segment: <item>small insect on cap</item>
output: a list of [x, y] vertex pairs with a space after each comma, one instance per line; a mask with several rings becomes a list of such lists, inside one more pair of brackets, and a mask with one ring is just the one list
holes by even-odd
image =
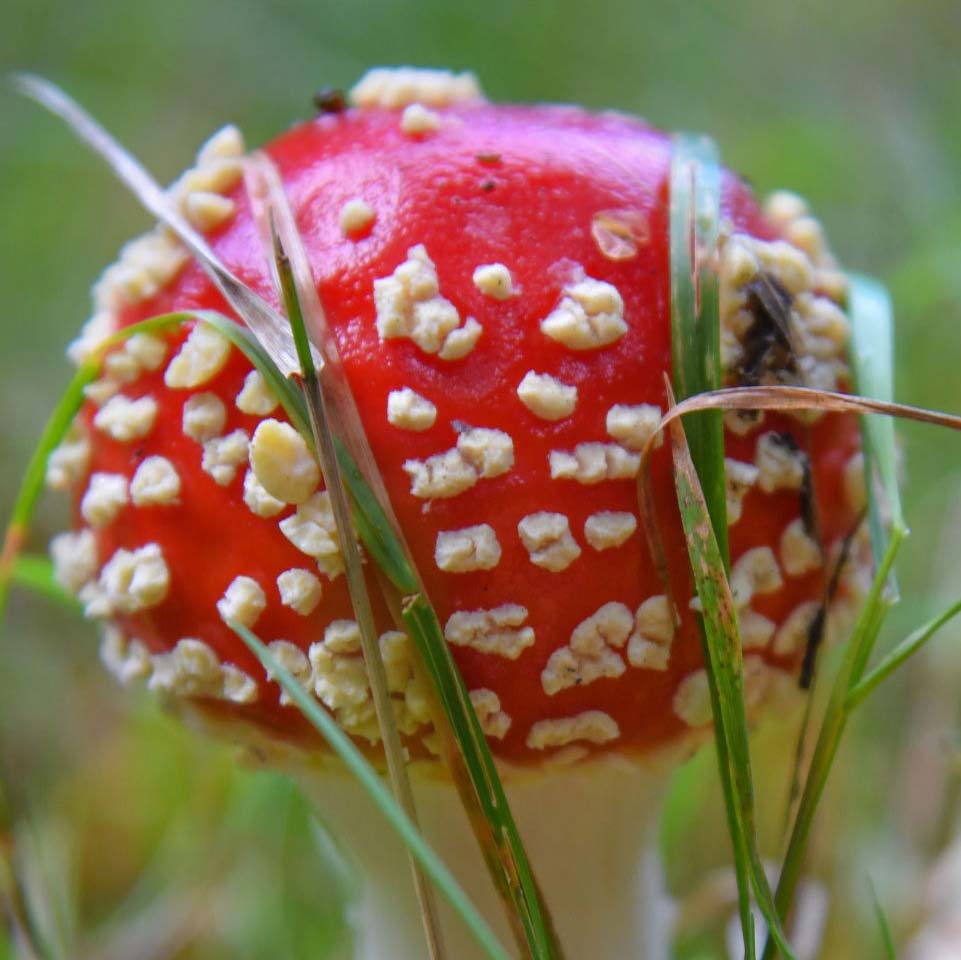
[[[371, 446], [411, 549], [495, 754], [518, 764], [611, 751], [650, 753], [706, 728], [711, 713], [667, 444], [651, 460], [658, 517], [673, 580], [669, 592], [654, 568], [640, 528], [636, 484], [641, 449], [662, 415], [671, 355], [668, 183], [672, 140], [634, 118], [567, 107], [491, 105], [470, 74], [403, 69], [370, 71], [342, 103], [295, 128], [265, 148], [280, 170]], [[376, 745], [378, 734], [328, 493], [313, 457], [259, 372], [216, 330], [198, 323], [167, 335], [137, 335], [109, 354], [73, 434], [50, 462], [50, 481], [76, 491], [76, 528], [53, 541], [59, 576], [105, 624], [104, 659], [118, 676], [188, 700], [211, 717], [248, 722], [287, 740], [311, 743], [305, 722], [224, 621], [247, 624], [352, 735]], [[833, 565], [860, 508], [857, 431], [852, 418], [727, 415], [726, 444], [732, 583], [741, 623], [749, 701], [759, 701], [779, 678], [796, 685], [804, 650], [816, 635]], [[719, 254], [723, 372], [728, 383], [793, 383], [834, 389], [847, 383], [843, 282], [803, 201], [782, 193], [762, 213], [740, 179], [724, 174]], [[95, 315], [70, 352], [80, 359], [107, 333], [143, 318], [178, 309], [229, 310], [202, 270], [159, 228], [127, 246], [95, 287]], [[226, 266], [272, 303], [277, 298], [241, 181], [242, 141], [229, 127], [214, 136], [171, 190], [185, 216], [204, 233]], [[413, 756], [429, 756], [432, 730], [424, 691], [413, 674], [408, 640], [380, 609], [381, 644], [402, 735]], [[838, 598], [854, 589], [842, 576]]]

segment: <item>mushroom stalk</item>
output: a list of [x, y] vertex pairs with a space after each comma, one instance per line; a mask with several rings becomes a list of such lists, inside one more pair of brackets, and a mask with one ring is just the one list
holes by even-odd
[[[664, 890], [656, 846], [656, 828], [664, 787], [663, 774], [614, 757], [522, 776], [505, 783], [511, 807], [552, 916], [567, 960], [626, 960], [662, 960], [668, 956], [672, 905]], [[359, 882], [349, 915], [355, 934], [354, 960], [420, 960], [426, 955], [423, 933], [404, 848], [359, 787], [345, 775], [327, 772], [302, 779], [327, 824], [353, 857]], [[512, 953], [514, 949], [506, 920], [452, 784], [429, 774], [413, 781], [423, 832]], [[452, 960], [479, 960], [483, 955], [462, 923], [442, 900], [441, 917], [446, 954]]]

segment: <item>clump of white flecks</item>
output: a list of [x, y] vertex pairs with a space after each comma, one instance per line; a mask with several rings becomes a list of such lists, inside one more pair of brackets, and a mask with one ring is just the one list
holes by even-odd
[[470, 72], [457, 73], [441, 69], [428, 69], [409, 67], [381, 68], [370, 69], [351, 90], [349, 94], [350, 101], [357, 107], [377, 107], [391, 109], [401, 109], [416, 102], [431, 107], [441, 107], [456, 103], [483, 100], [483, 94], [476, 77]]
[[535, 642], [535, 632], [529, 625], [525, 625], [528, 615], [527, 609], [519, 604], [506, 603], [494, 608], [468, 611], [457, 611], [450, 616], [444, 628], [445, 637], [451, 645], [469, 647], [479, 652], [515, 660]]
[[662, 671], [667, 669], [674, 629], [668, 598], [662, 594], [647, 599], [634, 612], [624, 603], [613, 601], [606, 602], [574, 628], [567, 644], [552, 653], [541, 675], [543, 690], [551, 696], [571, 687], [580, 687], [605, 678], [618, 678], [628, 669], [620, 651], [626, 648], [627, 663], [634, 667]]
[[497, 429], [469, 427], [461, 431], [455, 447], [421, 460], [412, 459], [405, 462], [402, 469], [411, 477], [411, 495], [425, 500], [454, 497], [477, 484], [480, 480], [498, 477], [509, 472], [514, 464], [513, 440], [506, 432]]
[[408, 250], [407, 260], [398, 266], [391, 275], [374, 281], [374, 297], [377, 317], [376, 322], [379, 336], [383, 339], [409, 338], [426, 354], [435, 354], [445, 361], [460, 360], [472, 351], [482, 333], [482, 327], [474, 318], [468, 317], [463, 324], [457, 308], [440, 294], [438, 275], [434, 264], [423, 245], [419, 244]]

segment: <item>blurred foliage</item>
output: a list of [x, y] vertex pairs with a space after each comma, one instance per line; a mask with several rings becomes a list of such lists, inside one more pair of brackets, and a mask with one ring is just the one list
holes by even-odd
[[[961, 75], [961, 6], [954, 0], [817, 0], [803, 5], [695, 0], [682, 4], [642, 2], [382, 0], [169, 1], [119, 4], [105, 0], [7, 0], [0, 32], [0, 68], [39, 71], [69, 89], [164, 179], [173, 179], [208, 133], [230, 119], [256, 144], [311, 113], [310, 94], [323, 85], [349, 86], [371, 63], [410, 63], [474, 69], [493, 99], [570, 101], [639, 113], [659, 126], [711, 132], [724, 158], [762, 193], [785, 185], [808, 197], [844, 263], [889, 283], [898, 313], [897, 393], [906, 402], [961, 411]], [[96, 664], [93, 628], [22, 593], [15, 596], [0, 644], [0, 769], [8, 810], [0, 830], [32, 864], [50, 935], [64, 942], [65, 956], [148, 956], [144, 943], [177, 958], [345, 956], [344, 884], [302, 804], [279, 776], [239, 770], [228, 751], [196, 739], [149, 703], [118, 691]], [[841, 753], [815, 837], [813, 875], [833, 892], [824, 957], [875, 956], [882, 949], [865, 878], [871, 876], [899, 944], [920, 920], [924, 871], [954, 834], [958, 793], [960, 632], [954, 626], [864, 706]], [[5, 89], [0, 91], [0, 317], [2, 332], [0, 514], [6, 515], [29, 450], [68, 375], [62, 349], [87, 315], [89, 285], [125, 239], [147, 226], [135, 204], [57, 123]], [[904, 426], [905, 511], [914, 531], [899, 566], [903, 595], [881, 642], [889, 645], [961, 592], [961, 440], [921, 426]], [[712, 763], [703, 757], [679, 771], [666, 822], [664, 846], [673, 887], [709, 912], [683, 938], [682, 957], [723, 957], [729, 848]], [[755, 744], [763, 842], [772, 858], [778, 851], [797, 717], [766, 723]], [[38, 548], [65, 522], [65, 505], [50, 497], [41, 511], [34, 546]], [[684, 827], [699, 823], [693, 843]], [[0, 934], [0, 959], [11, 953]]]

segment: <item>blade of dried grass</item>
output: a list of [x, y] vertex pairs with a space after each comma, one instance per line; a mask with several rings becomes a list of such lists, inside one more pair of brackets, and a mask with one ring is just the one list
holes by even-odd
[[[399, 530], [382, 477], [366, 437], [366, 433], [342, 364], [336, 340], [328, 324], [305, 249], [277, 169], [265, 152], [255, 152], [245, 162], [245, 184], [251, 203], [252, 213], [265, 250], [271, 249], [271, 217], [284, 243], [307, 327], [309, 342], [323, 360], [323, 365], [316, 364], [328, 405], [330, 422], [335, 426], [335, 435], [348, 449], [359, 473], [363, 476], [396, 534]], [[269, 258], [276, 283], [280, 284], [275, 262]]]
[[[561, 956], [548, 914], [540, 896], [484, 736], [452, 656], [437, 656], [432, 678], [441, 695], [445, 713], [451, 719], [458, 750], [449, 752], [455, 779], [466, 803], [481, 811], [481, 817], [468, 810], [500, 892], [514, 904], [535, 957], [548, 958]], [[72, 130], [101, 156], [147, 209], [169, 226], [193, 252], [234, 309], [266, 344], [254, 365], [262, 369], [294, 423], [305, 437], [310, 435], [307, 411], [299, 392], [293, 397], [285, 375], [299, 368], [290, 329], [270, 307], [230, 275], [205, 244], [168, 206], [166, 197], [142, 166], [65, 93], [41, 78], [23, 73], [13, 79], [19, 90], [65, 120]], [[359, 515], [355, 522], [365, 545], [400, 592], [427, 606], [425, 616], [436, 624], [436, 618], [402, 544], [398, 544], [390, 519], [365, 483], [365, 478], [345, 449], [338, 446], [338, 456]], [[13, 561], [22, 546], [21, 529], [13, 524], [0, 557], [0, 614]], [[499, 866], [495, 869], [487, 851], [497, 850]], [[314, 365], [322, 369], [325, 360], [314, 354]], [[49, 447], [48, 454], [62, 438], [62, 434]], [[473, 800], [464, 785], [469, 782]], [[512, 922], [517, 922], [513, 911], [509, 911]], [[443, 724], [437, 724], [443, 737]]]
[[[322, 355], [323, 365], [315, 367], [322, 390], [339, 466], [359, 512], [354, 518], [362, 539], [390, 580], [403, 592], [412, 592], [417, 589], [416, 579], [409, 575], [409, 555], [399, 537], [399, 526], [393, 513], [383, 480], [370, 449], [359, 413], [343, 369], [335, 340], [329, 329], [304, 246], [278, 172], [267, 155], [259, 152], [245, 160], [245, 183], [255, 224], [268, 259], [278, 292], [282, 290], [281, 276], [273, 253], [275, 229], [282, 239], [304, 329], [299, 339], [295, 333], [295, 348], [298, 352], [298, 373], [308, 360], [307, 347], [314, 341], [310, 356]], [[315, 443], [308, 423], [303, 433], [308, 443]], [[371, 494], [358, 500], [357, 495], [363, 488]]]
[[[670, 427], [678, 502], [689, 554], [691, 570], [701, 604], [702, 644], [711, 697], [719, 764], [732, 834], [739, 884], [749, 879], [755, 898], [775, 941], [786, 957], [794, 957], [779, 919], [757, 846], [755, 823], [754, 794], [746, 712], [744, 703], [741, 643], [733, 598], [685, 434], [678, 420], [674, 419]], [[754, 955], [753, 926], [748, 903], [748, 918], [741, 918], [748, 956]], [[668, 384], [669, 407], [673, 405], [673, 397]]]
[[961, 416], [869, 397], [825, 391], [812, 388], [783, 386], [758, 386], [726, 388], [688, 398], [666, 412], [654, 434], [648, 440], [644, 449], [645, 459], [649, 459], [651, 449], [658, 433], [676, 419], [704, 410], [772, 410], [784, 412], [799, 411], [811, 411], [886, 415], [961, 431]]
[[484, 735], [465, 686], [405, 542], [370, 447], [321, 304], [303, 245], [275, 167], [261, 154], [248, 160], [246, 181], [261, 238], [270, 236], [270, 214], [274, 214], [289, 256], [300, 308], [326, 364], [319, 372], [341, 471], [356, 508], [354, 518], [358, 533], [394, 590], [387, 590], [387, 606], [396, 610], [414, 641], [416, 656], [415, 668], [424, 671], [436, 708], [431, 711], [442, 757], [447, 764], [521, 950], [536, 958], [560, 958], [561, 951], [546, 904], [541, 896]]
[[397, 804], [374, 769], [336, 723], [293, 677], [277, 661], [259, 638], [240, 623], [230, 622], [230, 626], [258, 658], [269, 675], [274, 678], [340, 758], [353, 775], [360, 781], [379, 810], [473, 934], [477, 942], [491, 960], [509, 960], [509, 955], [448, 869]]
[[[273, 233], [274, 259], [301, 366], [303, 386], [315, 448], [328, 491], [340, 539], [349, 594], [361, 637], [361, 645], [393, 794], [408, 818], [416, 827], [417, 814], [390, 694], [375, 621], [360, 554], [354, 534], [350, 505], [340, 470], [327, 410], [327, 397], [312, 361], [300, 299], [304, 283], [314, 291], [312, 277], [296, 283], [283, 242], [294, 244], [299, 240], [295, 230], [285, 229], [285, 238]], [[411, 853], [410, 864], [416, 894], [421, 912], [429, 956], [436, 959], [443, 956], [442, 936], [433, 893]], [[288, 225], [282, 221], [281, 230]]]
[[[27, 73], [13, 74], [12, 82], [19, 91], [62, 119], [76, 136], [102, 158], [143, 207], [177, 235], [227, 300], [254, 332], [282, 372], [287, 375], [299, 369], [295, 348], [289, 327], [274, 309], [247, 287], [221, 263], [203, 237], [189, 225], [176, 209], [162, 188], [139, 162], [88, 113], [62, 90], [43, 78]], [[322, 359], [314, 357], [316, 365], [322, 364]]]

